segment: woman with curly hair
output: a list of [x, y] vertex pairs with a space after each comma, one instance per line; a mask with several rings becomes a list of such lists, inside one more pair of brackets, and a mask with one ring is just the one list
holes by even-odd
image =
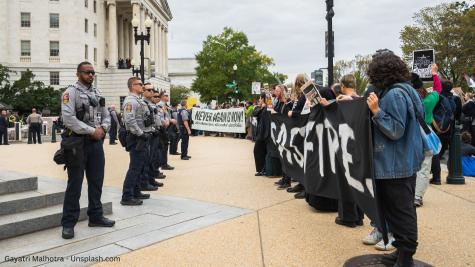
[[375, 92], [370, 93], [367, 99], [368, 106], [372, 114], [373, 130], [374, 175], [379, 201], [385, 221], [378, 224], [386, 223], [394, 237], [393, 245], [397, 250], [391, 254], [385, 255], [384, 260], [388, 263], [395, 266], [413, 266], [413, 257], [417, 248], [417, 217], [414, 205], [416, 174], [420, 169], [424, 156], [423, 139], [416, 113], [424, 114], [423, 105], [416, 91], [408, 82], [411, 78], [409, 70], [404, 61], [389, 50], [379, 50], [373, 57], [368, 69], [368, 74], [370, 81], [376, 88]]

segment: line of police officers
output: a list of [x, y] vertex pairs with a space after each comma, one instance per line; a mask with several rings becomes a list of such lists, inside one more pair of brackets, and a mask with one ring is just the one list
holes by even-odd
[[[111, 125], [110, 113], [105, 106], [105, 99], [97, 89], [93, 87], [95, 72], [91, 62], [81, 62], [77, 68], [78, 81], [73, 85], [68, 87], [62, 96], [62, 119], [66, 129], [62, 135], [61, 147], [64, 151], [65, 165], [68, 175], [68, 180], [63, 207], [62, 226], [62, 238], [69, 239], [74, 237], [74, 228], [78, 220], [80, 208], [79, 202], [84, 173], [88, 182], [88, 207], [89, 227], [114, 227], [115, 221], [104, 218], [101, 199], [104, 176], [105, 160], [103, 146], [104, 137]], [[177, 138], [181, 136], [186, 142], [182, 142], [182, 160], [192, 158], [187, 155], [188, 139], [191, 132], [186, 104], [182, 105], [183, 109], [170, 115], [167, 111], [168, 94], [160, 94], [147, 82], [144, 86], [139, 78], [133, 77], [128, 80], [129, 95], [125, 99], [123, 105], [124, 136], [123, 141], [130, 156], [130, 164], [124, 181], [121, 204], [132, 206], [143, 204], [143, 200], [151, 197], [141, 191], [155, 191], [164, 184], [154, 180], [166, 178], [158, 169], [171, 170], [175, 169], [167, 163], [168, 143], [171, 140], [170, 154], [179, 155], [176, 151]], [[119, 140], [122, 132], [119, 131]]]

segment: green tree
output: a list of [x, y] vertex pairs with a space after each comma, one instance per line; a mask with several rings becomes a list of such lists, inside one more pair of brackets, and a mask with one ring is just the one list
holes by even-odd
[[[235, 31], [230, 28], [225, 28], [221, 34], [214, 36], [209, 35], [203, 43], [203, 48], [196, 56], [198, 67], [196, 68], [197, 76], [193, 84], [191, 89], [201, 95], [202, 101], [206, 102], [215, 99], [221, 102], [226, 101], [232, 98], [245, 99], [250, 99], [251, 95], [251, 82], [256, 81], [272, 83], [283, 82], [288, 78], [282, 74], [269, 72], [269, 67], [274, 65], [273, 59], [256, 50], [254, 46], [250, 45], [247, 36], [242, 32]], [[236, 92], [235, 88], [227, 88], [225, 85], [234, 81], [237, 83], [239, 90]], [[232, 69], [235, 64], [239, 68], [235, 71]]]
[[363, 93], [368, 85], [369, 81], [367, 74], [367, 70], [370, 62], [371, 62], [371, 56], [369, 55], [366, 56], [358, 55], [354, 59], [348, 60], [340, 60], [335, 63], [334, 70], [334, 77], [335, 81], [339, 81], [344, 75], [348, 74], [352, 74], [356, 77], [357, 88], [355, 88], [359, 94]]
[[472, 44], [475, 39], [475, 6], [470, 6], [465, 2], [456, 2], [454, 3], [446, 3], [431, 7], [424, 8], [414, 15], [414, 25], [405, 26], [401, 32], [400, 38], [402, 42], [402, 50], [405, 58], [409, 63], [412, 59], [412, 53], [414, 50], [427, 49], [435, 49], [436, 55], [436, 62], [442, 75], [451, 80], [457, 85], [463, 84], [463, 73], [473, 73], [475, 70], [475, 46]]
[[50, 109], [51, 113], [56, 115], [60, 113], [61, 103], [61, 98], [62, 90], [56, 90], [52, 87], [46, 86], [42, 82], [34, 80], [35, 76], [32, 72], [28, 70], [24, 73], [22, 75], [20, 79], [11, 83], [10, 76], [11, 71], [6, 67], [0, 65], [0, 102], [11, 105], [21, 114], [26, 113], [26, 114], [30, 113], [32, 108], [35, 107], [40, 111], [45, 108]]
[[170, 101], [171, 105], [176, 105], [180, 103], [180, 101], [185, 100], [188, 98], [191, 92], [192, 91], [188, 88], [184, 86], [176, 86], [172, 85], [170, 89]]

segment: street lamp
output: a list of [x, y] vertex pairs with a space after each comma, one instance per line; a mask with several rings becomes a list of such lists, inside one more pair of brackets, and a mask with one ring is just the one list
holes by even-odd
[[138, 33], [139, 19], [136, 17], [134, 17], [131, 22], [132, 25], [134, 29], [134, 35], [135, 43], [137, 46], [137, 42], [140, 41], [140, 68], [136, 70], [133, 66], [132, 71], [133, 75], [138, 75], [139, 72], [140, 74], [142, 83], [145, 83], [144, 70], [144, 44], [145, 40], [149, 45], [150, 43], [150, 32], [153, 22], [148, 18], [145, 20], [144, 25], [146, 29], [146, 34], [145, 34], [141, 31], [139, 35]]
[[332, 24], [332, 20], [335, 14], [334, 10], [333, 9], [334, 5], [334, 1], [332, 0], [325, 0], [326, 2], [326, 10], [327, 12], [326, 19], [328, 23], [328, 29], [326, 37], [326, 45], [328, 61], [328, 83], [330, 87], [333, 83], [333, 69], [334, 47], [334, 36]]

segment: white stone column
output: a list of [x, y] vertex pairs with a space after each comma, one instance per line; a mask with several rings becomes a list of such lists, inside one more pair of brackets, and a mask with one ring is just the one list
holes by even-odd
[[153, 41], [155, 45], [155, 76], [158, 77], [160, 73], [160, 63], [161, 57], [159, 51], [160, 44], [159, 43], [159, 33], [160, 25], [158, 21], [154, 22], [154, 36]]
[[118, 57], [117, 59], [118, 53], [117, 30], [117, 26], [116, 5], [116, 1], [114, 0], [107, 0], [108, 7], [109, 13], [109, 65], [114, 68], [117, 67]]
[[[140, 60], [140, 48], [138, 44], [136, 46], [135, 42], [134, 33], [134, 29], [135, 28], [131, 27], [131, 36], [130, 40], [131, 44], [131, 47], [133, 51], [132, 55], [131, 60], [133, 59], [138, 63]], [[140, 22], [141, 20], [141, 8], [138, 0], [137, 2], [132, 2], [132, 6], [133, 14], [132, 19], [137, 18]], [[140, 24], [138, 28], [138, 32], [139, 34], [141, 29], [141, 25]]]
[[106, 53], [106, 31], [105, 31], [107, 23], [105, 11], [106, 6], [104, 2], [98, 2], [97, 4], [98, 20], [102, 20], [98, 22], [97, 37], [97, 45], [98, 43], [97, 52], [97, 66], [101, 69], [102, 69], [104, 65], [104, 61], [107, 56]]
[[162, 70], [161, 72], [164, 77], [165, 75], [165, 37], [164, 26], [162, 23], [161, 32], [161, 52], [162, 58], [161, 62], [162, 66]]
[[119, 15], [117, 23], [118, 27], [118, 58], [120, 59], [124, 59], [124, 41], [123, 43], [124, 37], [123, 18], [124, 17], [120, 16]]
[[129, 39], [130, 35], [129, 30], [130, 32], [130, 22], [126, 17], [123, 22], [123, 29], [124, 37], [123, 41], [124, 47], [124, 57], [125, 59], [130, 58], [130, 41]]
[[155, 44], [154, 40], [155, 34], [155, 21], [153, 18], [152, 22], [153, 20], [152, 26], [150, 32], [150, 41], [151, 57], [151, 61], [155, 62], [155, 57], [156, 59], [155, 52]]
[[168, 28], [165, 28], [164, 33], [165, 33], [164, 36], [165, 36], [164, 39], [165, 54], [164, 59], [165, 64], [164, 68], [165, 76], [168, 77]]

